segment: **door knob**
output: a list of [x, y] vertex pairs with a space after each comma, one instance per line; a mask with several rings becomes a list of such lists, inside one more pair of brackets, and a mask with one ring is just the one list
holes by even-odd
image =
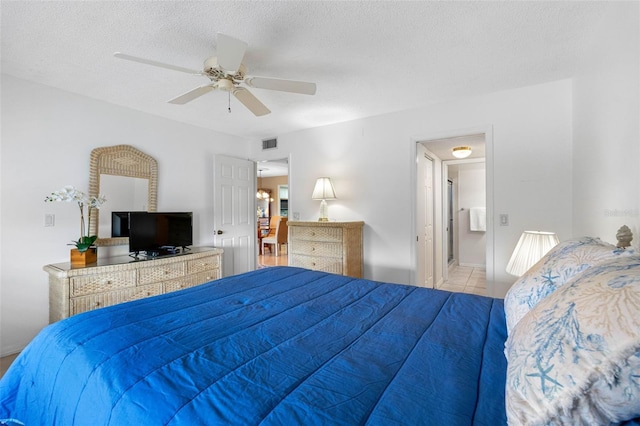
[[218, 230], [217, 229], [216, 234], [219, 235], [223, 234], [223, 231], [222, 230]]

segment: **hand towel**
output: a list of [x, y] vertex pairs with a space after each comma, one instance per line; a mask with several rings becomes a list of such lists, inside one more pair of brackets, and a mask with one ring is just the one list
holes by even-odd
[[470, 216], [469, 214], [470, 222], [470, 231], [477, 231], [486, 232], [486, 207], [472, 207], [470, 210]]

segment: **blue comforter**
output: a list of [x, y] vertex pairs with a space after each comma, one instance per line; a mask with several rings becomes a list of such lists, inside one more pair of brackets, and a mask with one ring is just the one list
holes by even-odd
[[16, 419], [28, 425], [251, 425], [255, 424], [276, 425], [494, 425], [506, 424], [504, 398], [506, 361], [502, 352], [506, 337], [503, 301], [484, 297], [358, 279], [288, 267], [276, 267], [233, 276], [185, 290], [76, 315], [46, 327], [19, 356], [0, 383], [0, 419]]

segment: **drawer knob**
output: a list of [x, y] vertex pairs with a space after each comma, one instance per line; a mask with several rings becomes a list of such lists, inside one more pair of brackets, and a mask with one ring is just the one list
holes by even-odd
[[95, 306], [98, 307], [102, 304], [98, 301], [96, 303], [95, 301]]

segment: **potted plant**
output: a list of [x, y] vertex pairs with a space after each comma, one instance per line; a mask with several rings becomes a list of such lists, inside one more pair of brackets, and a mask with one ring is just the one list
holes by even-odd
[[[91, 213], [94, 208], [98, 209], [107, 201], [104, 196], [89, 196], [85, 193], [76, 189], [72, 186], [67, 186], [60, 190], [53, 192], [45, 198], [45, 202], [57, 202], [61, 201], [72, 202], [76, 202], [80, 211], [80, 238], [72, 243], [76, 248], [71, 250], [71, 263], [75, 265], [84, 265], [97, 262], [97, 250], [94, 244], [97, 238], [96, 234], [92, 236], [88, 235], [88, 230], [90, 229]], [[87, 209], [88, 222], [85, 227], [85, 205]]]

